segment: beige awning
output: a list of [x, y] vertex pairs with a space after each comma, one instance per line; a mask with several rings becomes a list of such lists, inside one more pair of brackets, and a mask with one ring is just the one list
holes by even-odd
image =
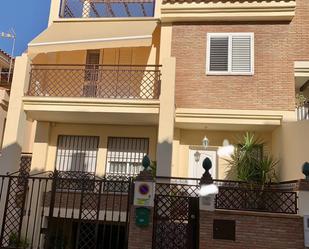
[[33, 54], [63, 51], [83, 50], [92, 49], [124, 47], [132, 47], [151, 46], [152, 42], [152, 34], [157, 25], [157, 21], [153, 20], [147, 21], [131, 21], [123, 22], [117, 21], [113, 22], [91, 21], [69, 22], [56, 22], [54, 23], [28, 44], [28, 54]]

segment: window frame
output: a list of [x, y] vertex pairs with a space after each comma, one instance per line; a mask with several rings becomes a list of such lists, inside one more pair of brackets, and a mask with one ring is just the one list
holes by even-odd
[[[131, 144], [133, 140], [139, 141], [144, 143], [146, 142], [147, 144], [145, 148], [144, 156], [149, 154], [150, 142], [150, 138], [148, 137], [134, 137], [108, 136], [107, 141], [106, 163], [105, 164], [105, 176], [125, 176], [134, 177], [135, 175], [136, 174], [132, 175], [132, 170], [131, 172], [130, 164], [142, 164], [142, 159], [144, 158], [138, 157], [129, 157], [129, 161], [124, 159], [128, 159], [128, 153], [132, 153], [133, 152], [127, 150], [132, 148], [125, 147], [125, 144], [131, 142], [130, 145]], [[111, 167], [111, 163], [118, 163], [116, 162], [122, 163], [126, 163], [126, 175], [123, 175], [124, 172], [120, 172], [120, 174], [115, 172], [110, 172]], [[116, 152], [111, 150], [110, 151], [109, 144], [112, 143], [116, 142], [116, 146], [120, 146], [121, 147], [117, 149], [121, 149], [124, 151], [117, 151], [118, 158], [117, 156], [116, 159], [114, 155], [111, 159], [109, 153]], [[135, 151], [134, 151], [135, 155], [137, 152]], [[124, 144], [121, 143], [124, 141]], [[138, 153], [142, 153], [143, 152], [139, 152]], [[137, 166], [132, 166], [135, 167]]]
[[[206, 75], [229, 75], [238, 76], [236, 75], [243, 76], [250, 76], [254, 75], [254, 33], [252, 32], [231, 32], [227, 33], [207, 33], [206, 43]], [[251, 47], [250, 51], [251, 57], [251, 68], [250, 72], [233, 72], [232, 69], [232, 37], [235, 36], [243, 36], [250, 37]], [[211, 71], [210, 68], [210, 39], [213, 37], [227, 37], [228, 39], [228, 70], [226, 71]]]
[[[74, 172], [89, 173], [95, 175], [97, 170], [98, 164], [98, 157], [100, 145], [100, 138], [99, 136], [87, 135], [75, 135], [59, 134], [57, 137], [57, 144], [55, 158], [55, 165], [54, 169], [57, 171], [62, 172]], [[72, 140], [73, 138], [73, 144], [74, 146], [77, 140], [77, 144], [79, 144], [79, 140], [77, 139], [87, 139], [93, 139], [94, 142], [96, 142], [97, 147], [95, 150], [95, 157], [91, 157], [94, 159], [93, 164], [94, 169], [93, 170], [89, 170], [89, 166], [87, 163], [87, 170], [76, 170], [76, 168], [73, 170], [72, 168], [68, 168], [69, 165], [61, 165], [61, 161], [62, 162], [66, 160], [72, 163], [74, 158], [73, 159], [73, 155], [77, 153], [74, 152], [79, 152], [78, 149], [74, 148], [74, 147], [69, 149], [69, 150], [64, 152], [64, 154], [61, 154], [60, 149], [64, 150], [67, 148], [62, 148], [61, 145], [61, 138], [64, 139], [66, 144], [68, 138], [70, 146]], [[84, 151], [89, 153], [90, 150], [86, 150], [88, 149], [85, 144], [81, 146], [85, 146], [82, 151], [84, 152]], [[58, 164], [59, 160], [60, 162], [58, 166]]]

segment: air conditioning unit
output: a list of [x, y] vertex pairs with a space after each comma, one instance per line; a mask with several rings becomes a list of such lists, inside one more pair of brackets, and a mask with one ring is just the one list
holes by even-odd
[[305, 247], [309, 247], [309, 215], [304, 215], [304, 239]]
[[97, 87], [96, 85], [92, 84], [87, 84], [83, 86], [83, 96], [86, 97], [96, 97]]

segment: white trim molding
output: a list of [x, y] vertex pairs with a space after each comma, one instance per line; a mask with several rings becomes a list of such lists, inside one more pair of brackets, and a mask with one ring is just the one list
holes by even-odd
[[152, 39], [152, 36], [150, 35], [146, 35], [142, 36], [138, 36], [120, 37], [105, 38], [95, 39], [75, 40], [62, 41], [52, 42], [34, 43], [29, 43], [28, 46], [31, 47], [39, 46], [54, 45], [74, 44], [81, 43], [85, 43], [104, 42], [118, 41], [127, 40], [148, 39]]
[[309, 61], [295, 61], [294, 64], [294, 71], [295, 77], [309, 77]]
[[203, 128], [203, 129], [207, 126], [208, 129], [217, 129], [221, 127], [225, 129], [233, 129], [231, 128], [240, 129], [244, 128], [246, 129], [251, 126], [256, 128], [258, 127], [265, 128], [269, 127], [271, 129], [280, 126], [283, 122], [287, 122], [296, 121], [295, 112], [293, 111], [281, 111], [259, 110], [246, 110], [212, 109], [202, 109], [180, 108], [176, 108], [175, 126], [179, 128]]

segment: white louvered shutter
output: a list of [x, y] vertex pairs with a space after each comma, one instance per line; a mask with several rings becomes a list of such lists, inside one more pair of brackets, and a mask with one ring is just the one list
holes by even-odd
[[211, 72], [227, 72], [228, 70], [228, 62], [229, 44], [229, 40], [228, 36], [224, 37], [211, 37], [210, 40], [210, 48], [209, 71]]
[[250, 35], [242, 35], [238, 36], [236, 35], [231, 37], [232, 41], [232, 45], [231, 43], [232, 49], [232, 61], [231, 70], [232, 72], [241, 73], [250, 73], [252, 69], [251, 60], [252, 60], [251, 49], [251, 39], [252, 39]]

